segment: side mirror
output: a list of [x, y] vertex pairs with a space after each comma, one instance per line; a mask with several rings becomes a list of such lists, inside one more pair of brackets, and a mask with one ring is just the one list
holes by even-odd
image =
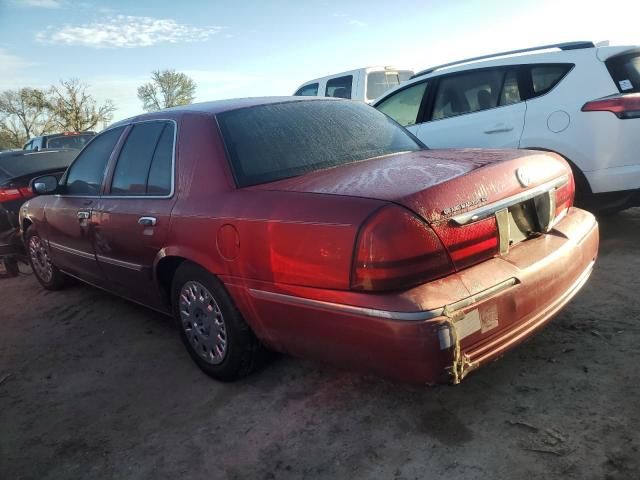
[[59, 186], [58, 181], [56, 177], [52, 175], [44, 175], [46, 176], [35, 177], [31, 182], [31, 188], [34, 193], [39, 195], [46, 194], [51, 194], [56, 192]]

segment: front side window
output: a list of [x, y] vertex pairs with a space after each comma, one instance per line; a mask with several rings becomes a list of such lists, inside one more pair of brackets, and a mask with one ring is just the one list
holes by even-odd
[[107, 163], [112, 152], [124, 128], [125, 127], [119, 127], [108, 130], [97, 136], [80, 154], [71, 166], [66, 176], [66, 193], [70, 195], [99, 195]]
[[380, 103], [376, 105], [376, 108], [389, 116], [402, 125], [407, 127], [416, 123], [421, 103], [427, 87], [427, 82], [422, 82], [401, 90], [387, 98]]
[[220, 128], [229, 157], [231, 167], [237, 183], [241, 187], [274, 181], [322, 169], [404, 151], [414, 151], [424, 148], [409, 133], [382, 113], [364, 103], [327, 100], [299, 101], [263, 105], [224, 112], [217, 116]]
[[435, 101], [432, 119], [436, 120], [497, 107], [504, 76], [504, 70], [485, 70], [468, 73], [459, 74], [441, 79]]
[[165, 121], [140, 122], [133, 126], [125, 141], [115, 167], [111, 188], [111, 194], [132, 196], [145, 195], [166, 195], [170, 193], [171, 163], [173, 152], [173, 124]]
[[533, 66], [531, 69], [531, 79], [534, 96], [542, 95], [548, 92], [558, 84], [571, 68], [571, 65], [563, 64], [558, 64], [554, 65], [545, 65]]
[[352, 94], [352, 90], [353, 76], [351, 75], [335, 78], [328, 80], [326, 85], [325, 96], [330, 97], [342, 98], [347, 99], [351, 99]]
[[294, 95], [295, 96], [317, 96], [319, 87], [319, 83], [315, 83], [307, 85], [306, 85], [300, 88]]

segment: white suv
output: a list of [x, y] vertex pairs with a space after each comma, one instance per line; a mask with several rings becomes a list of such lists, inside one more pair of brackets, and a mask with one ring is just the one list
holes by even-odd
[[640, 47], [597, 45], [590, 42], [571, 42], [507, 52], [468, 59], [443, 65], [419, 72], [410, 80], [382, 96], [372, 105], [405, 126], [430, 148], [473, 147], [537, 149], [556, 152], [568, 160], [574, 171], [577, 190], [577, 203], [598, 212], [612, 213], [640, 203]]

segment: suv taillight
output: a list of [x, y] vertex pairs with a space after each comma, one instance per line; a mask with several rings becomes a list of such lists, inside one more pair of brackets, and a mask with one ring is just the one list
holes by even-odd
[[29, 198], [33, 196], [33, 193], [30, 188], [26, 187], [19, 188], [5, 187], [0, 187], [0, 203], [16, 200], [23, 198]]
[[589, 112], [600, 111], [611, 112], [621, 119], [625, 119], [640, 118], [640, 94], [623, 94], [599, 99], [588, 102], [580, 109], [584, 112]]
[[438, 237], [428, 225], [413, 213], [399, 206], [387, 206], [379, 210], [369, 218], [361, 228], [356, 243], [350, 288], [358, 290], [382, 290], [403, 289], [441, 277], [454, 272], [454, 267], [448, 254]]

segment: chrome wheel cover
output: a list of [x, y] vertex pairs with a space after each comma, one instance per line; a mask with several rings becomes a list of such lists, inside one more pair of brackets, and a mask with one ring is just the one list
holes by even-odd
[[207, 363], [214, 365], [220, 364], [225, 358], [227, 351], [227, 340], [226, 327], [222, 313], [213, 296], [206, 287], [195, 281], [188, 281], [182, 287], [179, 299], [179, 311], [182, 328], [190, 344], [198, 356]]
[[37, 276], [45, 283], [51, 282], [53, 275], [53, 267], [46, 247], [38, 235], [30, 237], [28, 248], [32, 266]]

